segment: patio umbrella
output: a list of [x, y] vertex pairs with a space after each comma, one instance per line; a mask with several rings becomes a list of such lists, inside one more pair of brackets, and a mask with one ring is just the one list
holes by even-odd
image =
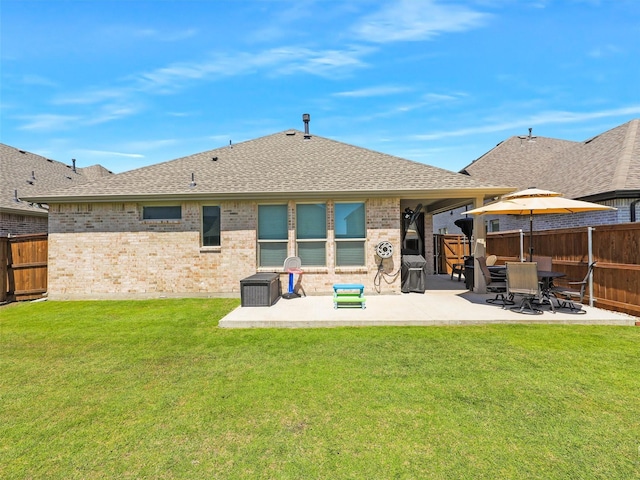
[[604, 210], [615, 210], [615, 208], [593, 203], [565, 198], [560, 193], [534, 188], [530, 188], [525, 190], [505, 195], [500, 200], [469, 211], [463, 212], [463, 214], [500, 214], [529, 215], [530, 226], [529, 233], [530, 240], [529, 247], [529, 261], [532, 261], [533, 253], [533, 215], [540, 214], [560, 214]]

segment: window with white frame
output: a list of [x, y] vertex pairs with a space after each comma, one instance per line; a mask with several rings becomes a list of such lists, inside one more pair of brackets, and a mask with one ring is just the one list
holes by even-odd
[[261, 267], [281, 267], [288, 255], [288, 237], [287, 204], [283, 205], [258, 205], [258, 265]]
[[220, 206], [202, 206], [202, 245], [206, 247], [216, 247], [221, 245], [220, 240]]
[[296, 227], [297, 255], [301, 260], [302, 266], [326, 266], [326, 247], [327, 235], [326, 204], [320, 203], [315, 203], [311, 204], [300, 204], [296, 205]]
[[361, 202], [357, 203], [335, 203], [334, 208], [335, 255], [335, 260], [336, 266], [365, 266], [366, 217], [365, 219], [365, 204]]

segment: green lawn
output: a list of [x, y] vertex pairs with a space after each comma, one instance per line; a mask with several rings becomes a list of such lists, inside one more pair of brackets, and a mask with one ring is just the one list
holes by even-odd
[[216, 322], [240, 302], [227, 298], [118, 302], [48, 302], [14, 305], [0, 309], [0, 479], [60, 478], [310, 479], [537, 478], [623, 479], [640, 478], [640, 328], [531, 325], [494, 325], [467, 327], [439, 327], [222, 330]]

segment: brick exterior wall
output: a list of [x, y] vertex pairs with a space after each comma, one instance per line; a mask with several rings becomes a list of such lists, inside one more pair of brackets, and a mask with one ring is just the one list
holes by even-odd
[[[598, 202], [604, 205], [618, 208], [614, 211], [604, 211], [584, 212], [569, 214], [535, 215], [533, 222], [535, 230], [546, 230], [581, 227], [625, 223], [630, 222], [630, 210], [631, 202], [635, 199], [617, 199], [608, 201]], [[483, 215], [486, 224], [495, 219], [499, 219], [499, 231], [508, 231], [521, 229], [529, 231], [529, 217], [512, 215]], [[452, 222], [465, 216], [460, 213], [474, 207], [470, 206], [451, 211], [454, 213], [446, 212], [434, 216], [434, 229], [437, 234], [439, 229], [446, 229], [447, 233], [454, 234], [462, 234], [461, 230]], [[640, 218], [640, 205], [636, 205], [637, 218]]]
[[[259, 271], [279, 271], [284, 291], [287, 284], [287, 275], [277, 269], [257, 269], [256, 236], [258, 202], [248, 201], [219, 202], [221, 217], [221, 247], [201, 247], [201, 202], [182, 202], [182, 220], [142, 221], [142, 204], [128, 203], [67, 204], [51, 205], [49, 213], [49, 298], [53, 300], [73, 299], [136, 298], [171, 296], [240, 296], [240, 280]], [[400, 267], [400, 202], [398, 198], [366, 200], [367, 239], [365, 247], [366, 267], [334, 267], [333, 201], [327, 201], [327, 267], [304, 269], [302, 285], [307, 294], [329, 294], [333, 283], [364, 283], [367, 294], [373, 293], [379, 259], [375, 255], [375, 247], [382, 239], [393, 243], [395, 255], [384, 261], [384, 271], [394, 274]], [[289, 255], [295, 255], [295, 201], [289, 201]], [[400, 293], [400, 275], [391, 284], [381, 281], [381, 293]]]
[[12, 235], [33, 234], [47, 233], [48, 229], [48, 220], [46, 216], [41, 216], [18, 214], [4, 212], [0, 212], [0, 237], [4, 237]]
[[435, 247], [433, 239], [433, 222], [434, 216], [424, 214], [424, 236], [425, 240], [424, 251], [425, 249], [424, 256], [427, 263], [426, 267], [428, 276], [435, 274]]

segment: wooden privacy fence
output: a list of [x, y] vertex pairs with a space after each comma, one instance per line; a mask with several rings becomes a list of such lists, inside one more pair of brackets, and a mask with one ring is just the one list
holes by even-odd
[[[606, 309], [640, 316], [640, 223], [627, 223], [623, 224], [596, 226], [592, 232], [592, 243], [593, 261], [597, 262], [593, 276], [593, 293], [595, 306]], [[533, 232], [534, 255], [551, 256], [553, 260], [553, 268], [566, 274], [565, 281], [582, 280], [587, 272], [588, 264], [588, 227]], [[487, 234], [487, 254], [494, 254], [498, 256], [498, 263], [520, 260], [520, 232], [499, 232]], [[524, 238], [524, 246], [525, 258], [528, 257], [529, 239], [528, 231]]]
[[47, 234], [38, 234], [36, 235], [23, 235], [6, 238], [0, 238], [0, 302], [38, 299], [47, 291], [47, 269], [48, 239]]
[[436, 256], [436, 267], [435, 271], [438, 273], [444, 273], [451, 274], [452, 270], [454, 264], [459, 264], [464, 262], [464, 257], [469, 254], [469, 244], [465, 236], [452, 234], [435, 234], [434, 237]]

